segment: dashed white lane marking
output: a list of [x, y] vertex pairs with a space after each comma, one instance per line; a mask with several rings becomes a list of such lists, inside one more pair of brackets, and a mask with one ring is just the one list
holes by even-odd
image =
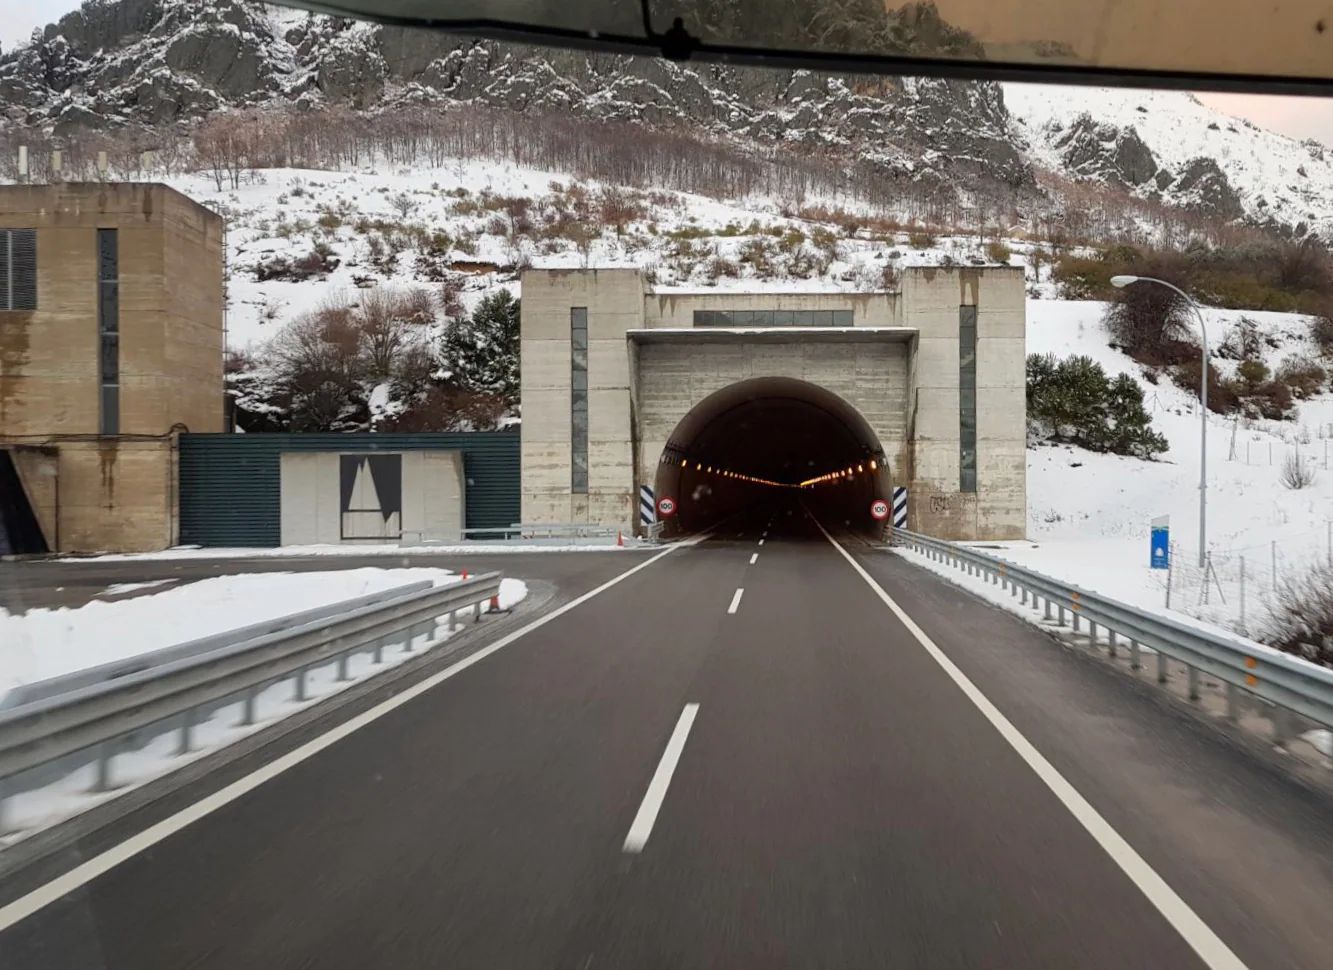
[[685, 705], [666, 747], [623, 845], [623, 851], [627, 853], [638, 853], [642, 851], [650, 836], [666, 795], [672, 777], [680, 759], [686, 741], [699, 708], [697, 702]]
[[655, 563], [678, 548], [698, 544], [706, 535], [693, 540], [670, 547], [551, 612], [540, 617], [471, 655], [339, 725], [187, 807], [84, 862], [60, 876], [0, 908], [0, 931], [5, 930], [48, 905], [67, 896], [120, 864], [152, 847], [166, 838], [232, 802], [360, 729], [377, 720], [532, 632], [560, 617]]
[[749, 563], [750, 565], [754, 565], [756, 563], [758, 556], [757, 552], [751, 555]]
[[744, 592], [744, 588], [738, 588], [735, 593], [727, 611], [728, 614], [736, 614]]
[[763, 546], [765, 541], [762, 537], [758, 543], [759, 546]]
[[1246, 966], [1214, 932], [1137, 852], [1026, 738], [840, 544], [820, 524], [816, 523], [828, 540], [893, 613], [918, 642], [1051, 791], [1211, 970], [1247, 970]]

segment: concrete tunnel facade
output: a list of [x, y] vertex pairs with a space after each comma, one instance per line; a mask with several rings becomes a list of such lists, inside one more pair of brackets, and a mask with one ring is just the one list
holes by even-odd
[[1022, 269], [1004, 267], [908, 268], [898, 293], [654, 293], [637, 270], [531, 270], [522, 280], [522, 521], [536, 523], [594, 523], [642, 533], [641, 487], [676, 501], [673, 533], [695, 531], [744, 504], [796, 491], [820, 516], [848, 527], [871, 529], [870, 505], [877, 498], [889, 499], [895, 487], [907, 488], [909, 528], [955, 539], [1022, 537], [1026, 521], [1025, 300]]

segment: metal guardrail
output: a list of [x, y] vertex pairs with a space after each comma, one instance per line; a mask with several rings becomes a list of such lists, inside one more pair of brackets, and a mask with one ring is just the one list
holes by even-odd
[[445, 586], [412, 591], [385, 602], [363, 603], [332, 618], [327, 616], [203, 653], [180, 657], [164, 664], [0, 710], [0, 834], [5, 833], [5, 801], [17, 793], [37, 788], [90, 763], [97, 765], [93, 792], [115, 789], [111, 760], [121, 751], [172, 731], [179, 732], [178, 754], [192, 751], [192, 733], [202, 714], [229, 703], [241, 703], [240, 725], [254, 724], [260, 690], [291, 679], [296, 701], [308, 700], [307, 675], [311, 668], [336, 663], [338, 681], [348, 681], [348, 662], [355, 653], [370, 652], [379, 664], [385, 649], [397, 645], [409, 652], [416, 637], [432, 634], [442, 616], [451, 632], [457, 624], [457, 613], [470, 609], [478, 620], [485, 604], [499, 595], [501, 576], [497, 571]]
[[0, 699], [0, 712], [48, 697], [63, 694], [98, 683], [115, 680], [164, 665], [180, 659], [207, 654], [228, 646], [297, 627], [363, 607], [386, 602], [433, 587], [431, 580], [418, 582], [289, 615], [100, 665], [13, 688]]
[[554, 524], [542, 523], [524, 524], [520, 523], [505, 527], [483, 527], [445, 532], [433, 532], [429, 530], [419, 530], [405, 531], [399, 541], [403, 546], [436, 545], [455, 545], [478, 541], [519, 542], [536, 539], [558, 539], [615, 538], [623, 532], [614, 527], [585, 524]]
[[[1329, 727], [1333, 727], [1333, 670], [1243, 639], [1207, 631], [1121, 603], [978, 551], [896, 528], [891, 541], [997, 584], [1036, 610], [1044, 605], [1044, 619], [1064, 626], [1067, 613], [1075, 633], [1085, 624], [1090, 641], [1098, 643], [1098, 627], [1106, 629], [1109, 650], [1114, 656], [1118, 637], [1126, 639], [1134, 668], [1141, 667], [1141, 646], [1157, 654], [1157, 680], [1167, 682], [1166, 658], [1182, 663], [1188, 670], [1190, 699], [1199, 699], [1199, 673], [1204, 672], [1227, 684], [1227, 713], [1232, 720], [1238, 716], [1240, 691]], [[1282, 727], [1275, 723], [1280, 742]]]

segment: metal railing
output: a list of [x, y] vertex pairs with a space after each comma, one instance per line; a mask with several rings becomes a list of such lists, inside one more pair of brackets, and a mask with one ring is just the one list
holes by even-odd
[[362, 603], [334, 617], [325, 617], [143, 669], [112, 679], [100, 680], [0, 710], [0, 834], [6, 833], [5, 802], [16, 794], [40, 788], [90, 763], [96, 766], [92, 790], [99, 793], [118, 787], [111, 773], [115, 755], [168, 733], [178, 733], [177, 754], [193, 750], [193, 731], [204, 715], [233, 702], [241, 706], [239, 725], [254, 725], [260, 690], [291, 680], [294, 701], [309, 701], [307, 678], [313, 668], [336, 663], [336, 681], [350, 681], [348, 666], [353, 654], [369, 652], [375, 665], [381, 663], [384, 651], [396, 645], [409, 652], [417, 637], [432, 637], [442, 616], [450, 632], [456, 628], [459, 613], [470, 610], [478, 621], [486, 605], [499, 595], [501, 573], [494, 572], [440, 587], [414, 590], [385, 602]]
[[446, 532], [434, 532], [427, 530], [404, 531], [399, 543], [405, 546], [438, 545], [462, 545], [476, 541], [521, 542], [533, 540], [577, 539], [614, 539], [625, 533], [615, 527], [586, 524], [545, 524], [541, 523], [525, 524], [520, 523], [505, 527], [482, 527]]
[[[1158, 683], [1168, 681], [1167, 659], [1175, 660], [1187, 668], [1190, 700], [1199, 700], [1199, 673], [1206, 673], [1227, 685], [1227, 716], [1234, 720], [1238, 716], [1242, 691], [1326, 727], [1333, 727], [1333, 670], [1242, 638], [1203, 630], [1093, 593], [976, 550], [895, 528], [891, 541], [1002, 587], [1034, 610], [1044, 609], [1044, 620], [1063, 627], [1067, 619], [1074, 633], [1085, 633], [1092, 643], [1100, 644], [1099, 629], [1104, 633], [1108, 651], [1115, 656], [1119, 638], [1125, 639], [1134, 669], [1141, 668], [1142, 647], [1155, 652]], [[1286, 740], [1276, 719], [1274, 725], [1279, 741]]]

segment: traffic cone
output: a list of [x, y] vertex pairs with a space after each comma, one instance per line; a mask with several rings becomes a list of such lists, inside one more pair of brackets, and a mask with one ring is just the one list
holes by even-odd
[[496, 595], [491, 598], [488, 613], [498, 613], [502, 612], [498, 595]]
[[465, 568], [462, 572], [462, 580], [466, 580], [470, 577], [468, 572]]
[[618, 531], [617, 547], [622, 548], [624, 547], [624, 540], [622, 531]]

